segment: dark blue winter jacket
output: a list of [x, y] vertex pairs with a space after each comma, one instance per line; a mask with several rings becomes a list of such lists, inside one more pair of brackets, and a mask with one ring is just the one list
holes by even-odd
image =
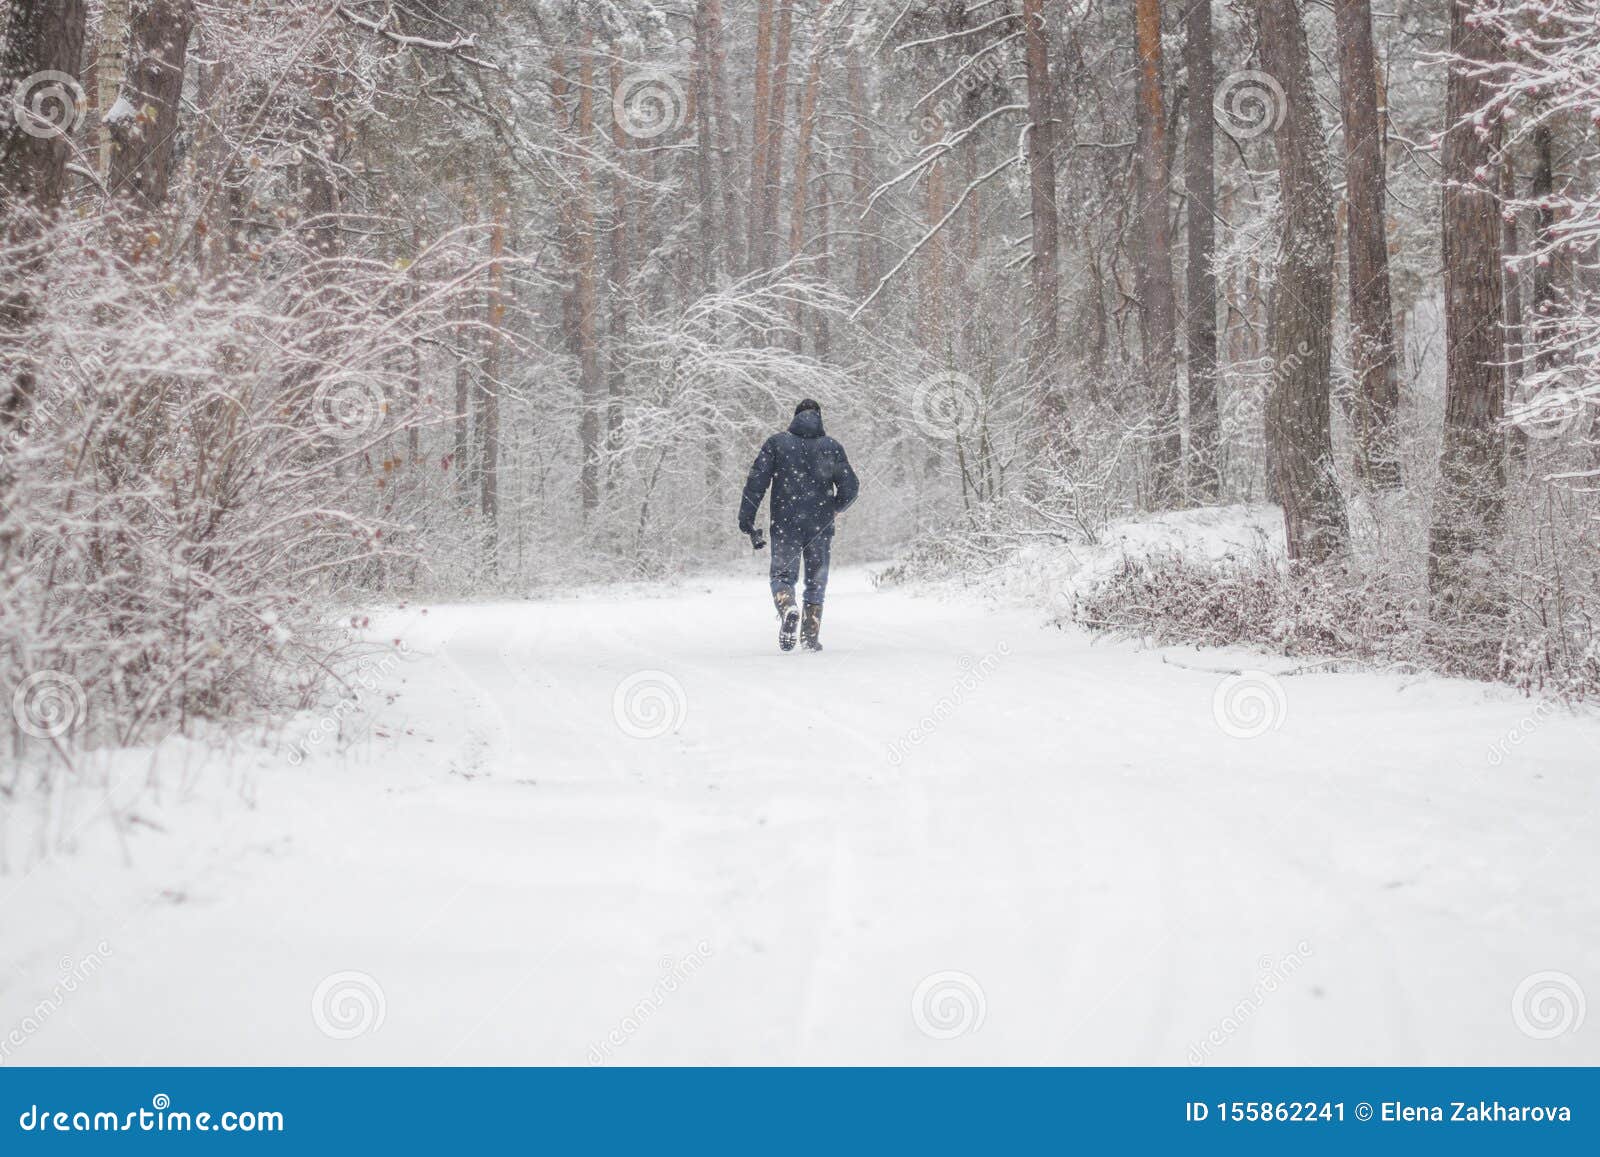
[[796, 414], [787, 431], [771, 436], [762, 446], [749, 473], [739, 512], [739, 529], [747, 535], [753, 529], [759, 506], [770, 484], [771, 490], [770, 516], [773, 538], [809, 538], [832, 527], [834, 515], [846, 509], [856, 499], [860, 485], [841, 444], [824, 433], [820, 412], [807, 409]]

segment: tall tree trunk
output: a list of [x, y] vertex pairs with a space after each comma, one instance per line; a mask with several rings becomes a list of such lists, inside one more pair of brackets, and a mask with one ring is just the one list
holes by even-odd
[[[319, 50], [313, 69], [310, 106], [302, 110], [300, 119], [301, 143], [307, 154], [302, 158], [300, 166], [304, 191], [303, 218], [311, 247], [320, 258], [331, 257], [337, 250], [340, 236], [338, 227], [339, 191], [335, 178], [338, 144], [334, 97], [335, 62], [330, 49]], [[113, 162], [113, 183], [137, 170], [136, 153], [128, 153], [120, 145]]]
[[739, 243], [740, 236], [737, 183], [732, 178], [739, 155], [734, 122], [729, 110], [725, 69], [725, 52], [722, 45], [722, 17], [720, 0], [704, 0], [706, 19], [708, 81], [716, 118], [716, 146], [721, 158], [719, 169], [724, 215], [724, 229], [722, 270], [731, 272], [743, 269], [743, 258]]
[[[979, 158], [980, 144], [978, 138], [974, 137], [966, 145], [966, 168], [965, 179], [967, 188], [966, 229], [966, 258], [969, 274], [978, 274], [981, 260], [983, 236], [982, 193], [979, 183]], [[975, 302], [978, 281], [976, 277], [970, 276], [964, 279]]]
[[480, 484], [480, 512], [483, 519], [484, 546], [483, 563], [490, 576], [497, 572], [498, 544], [500, 422], [500, 398], [502, 386], [502, 355], [505, 308], [503, 263], [509, 210], [505, 175], [496, 172], [488, 274], [487, 347], [481, 407], [482, 422]]
[[[612, 217], [610, 243], [610, 324], [608, 338], [608, 359], [605, 455], [606, 465], [605, 484], [608, 492], [615, 487], [620, 463], [623, 404], [626, 393], [626, 350], [629, 322], [628, 282], [629, 268], [627, 172], [628, 168], [628, 139], [618, 119], [613, 117], [612, 143], [618, 170], [612, 177]], [[612, 91], [617, 91], [622, 83], [622, 62], [614, 58], [609, 68]], [[704, 115], [696, 109], [697, 120]]]
[[[941, 364], [945, 364], [943, 288], [946, 254], [945, 230], [937, 228], [945, 213], [945, 165], [943, 161], [934, 161], [927, 168], [924, 179], [923, 218], [921, 229], [929, 237], [922, 249], [917, 278], [916, 327], [920, 342]], [[942, 138], [946, 126], [936, 113], [930, 113], [924, 122], [932, 139]]]
[[591, 169], [583, 151], [592, 144], [593, 118], [594, 60], [592, 49], [593, 33], [585, 33], [582, 44], [577, 88], [577, 112], [574, 133], [580, 145], [576, 153], [575, 194], [575, 291], [572, 334], [580, 370], [580, 447], [581, 457], [580, 488], [582, 507], [586, 515], [598, 508], [601, 495], [601, 416], [604, 389], [597, 339], [597, 252], [594, 223], [594, 204]]
[[1182, 434], [1178, 403], [1175, 342], [1176, 312], [1169, 220], [1169, 191], [1171, 184], [1167, 146], [1160, 0], [1137, 0], [1135, 17], [1139, 73], [1137, 118], [1139, 179], [1138, 200], [1142, 246], [1139, 268], [1139, 286], [1149, 413], [1155, 427], [1152, 439], [1152, 502], [1158, 509], [1175, 505], [1180, 495], [1182, 456]]
[[456, 338], [460, 351], [460, 357], [456, 365], [453, 415], [452, 419], [453, 449], [452, 459], [454, 486], [464, 508], [470, 509], [471, 455], [472, 438], [471, 417], [472, 356], [477, 339], [472, 330], [458, 324], [456, 328]]
[[[831, 228], [832, 196], [830, 175], [825, 172], [820, 175], [820, 194], [817, 200], [818, 274], [824, 282], [831, 282]], [[813, 332], [814, 352], [818, 359], [825, 361], [829, 358], [831, 349], [831, 334], [829, 317], [826, 312], [816, 310], [813, 320]]]
[[[722, 77], [719, 0], [697, 0], [695, 15], [696, 54], [697, 130], [696, 181], [700, 205], [700, 293], [709, 294], [719, 287], [722, 274], [742, 268], [738, 250], [735, 182], [730, 179], [735, 160]], [[708, 494], [721, 486], [725, 462], [723, 439], [718, 428], [716, 399], [706, 410], [704, 426], [705, 477]]]
[[[799, 117], [793, 182], [794, 186], [790, 225], [789, 249], [791, 257], [800, 255], [805, 249], [805, 225], [808, 201], [811, 155], [815, 132], [822, 63], [827, 50], [826, 19], [829, 0], [818, 0]], [[804, 311], [802, 302], [796, 301], [793, 312], [793, 346], [798, 353], [802, 348], [804, 325]]]
[[[82, 115], [82, 91], [74, 82], [41, 84], [35, 74], [54, 71], [73, 78], [81, 73], [85, 26], [85, 0], [12, 0], [0, 66], [0, 211], [22, 201], [30, 201], [44, 212], [54, 208], [63, 194], [69, 132]], [[11, 112], [17, 104], [29, 112], [21, 122]]]
[[[157, 209], [165, 202], [171, 181], [188, 45], [196, 17], [192, 0], [147, 0], [133, 15], [126, 95], [136, 114], [111, 125], [113, 144], [109, 183], [113, 192], [133, 197], [138, 208]], [[331, 93], [321, 100], [331, 101]]]
[[1280, 177], [1282, 230], [1269, 327], [1273, 380], [1266, 410], [1268, 456], [1284, 515], [1289, 558], [1320, 563], [1343, 551], [1348, 539], [1345, 510], [1334, 471], [1330, 425], [1330, 389], [1335, 207], [1327, 155], [1298, 0], [1257, 0], [1263, 69], [1281, 82], [1286, 97], [1284, 114], [1275, 134]]
[[[1506, 371], [1507, 401], [1511, 401], [1523, 374], [1524, 326], [1520, 273], [1514, 266], [1521, 249], [1517, 214], [1508, 208], [1503, 212], [1501, 242], [1506, 271], [1504, 275], [1504, 299], [1506, 314]], [[1528, 437], [1520, 428], [1513, 426], [1507, 430], [1507, 455], [1520, 468], [1526, 466]], [[1516, 181], [1512, 159], [1508, 149], [1502, 165], [1500, 195], [1502, 206], [1509, 206], [1517, 200]]]
[[695, 96], [695, 173], [699, 235], [699, 267], [701, 292], [708, 292], [715, 284], [717, 222], [714, 168], [715, 144], [712, 127], [714, 104], [711, 85], [713, 48], [710, 25], [710, 0], [697, 0], [694, 17], [693, 91]]
[[1368, 484], [1385, 490], [1400, 485], [1397, 421], [1399, 391], [1388, 258], [1385, 158], [1379, 108], [1379, 91], [1369, 0], [1342, 0], [1334, 6], [1338, 47], [1341, 101], [1346, 150], [1351, 357], [1358, 381], [1354, 418], [1357, 474]]
[[[413, 488], [418, 482], [417, 471], [421, 464], [421, 427], [423, 404], [423, 373], [422, 350], [420, 343], [413, 341], [409, 343], [409, 409], [406, 420], [407, 430], [407, 459]], [[417, 270], [417, 260], [423, 249], [423, 237], [424, 219], [420, 218], [413, 222], [411, 250], [408, 256], [409, 308], [414, 315], [420, 312], [422, 289]]]
[[[1505, 275], [1503, 288], [1506, 313], [1506, 336], [1507, 376], [1512, 383], [1521, 377], [1523, 309], [1522, 305], [1521, 276], [1508, 270]], [[1517, 214], [1507, 209], [1503, 212], [1501, 240], [1503, 260], [1509, 268], [1521, 252], [1519, 223]], [[1509, 206], [1517, 199], [1516, 176], [1509, 149], [1503, 159], [1500, 175], [1500, 196], [1502, 206]]]
[[118, 100], [126, 75], [125, 66], [129, 0], [105, 0], [101, 18], [101, 28], [95, 65], [97, 122], [95, 135], [98, 155], [97, 171], [103, 182], [109, 176], [113, 143], [106, 116]]
[[793, 0], [777, 0], [775, 35], [769, 97], [767, 138], [764, 151], [765, 171], [761, 201], [763, 218], [755, 264], [760, 269], [772, 268], [779, 261], [775, 253], [781, 195], [781, 166], [786, 128], [787, 82], [792, 40]]
[[1536, 123], [1532, 136], [1535, 159], [1529, 196], [1538, 207], [1536, 211], [1534, 251], [1542, 256], [1534, 263], [1532, 317], [1529, 336], [1535, 348], [1535, 370], [1546, 370], [1553, 364], [1550, 337], [1556, 292], [1556, 257], [1552, 250], [1555, 221], [1554, 191], [1554, 146], [1552, 129], [1547, 116]]
[[[475, 470], [471, 453], [473, 442], [471, 423], [473, 367], [478, 360], [480, 336], [475, 326], [468, 325], [468, 308], [459, 304], [454, 310], [455, 322], [454, 336], [458, 354], [454, 384], [454, 403], [451, 426], [453, 448], [452, 471], [455, 494], [464, 511], [471, 509], [471, 487]], [[470, 173], [464, 181], [463, 200], [463, 220], [476, 226], [479, 218], [479, 205], [475, 186]], [[560, 65], [558, 61], [553, 64], [553, 69], [560, 78]], [[552, 83], [552, 90], [564, 83], [564, 79]]]
[[196, 102], [207, 114], [197, 119], [191, 151], [198, 169], [208, 174], [208, 187], [195, 232], [199, 261], [208, 278], [223, 274], [240, 253], [245, 194], [241, 160], [235, 153], [223, 129], [230, 121], [232, 98], [229, 93], [228, 66], [220, 60], [200, 65]]
[[1031, 265], [1030, 331], [1028, 335], [1028, 384], [1036, 400], [1033, 456], [1034, 486], [1039, 487], [1044, 473], [1065, 446], [1066, 400], [1060, 395], [1054, 376], [1059, 339], [1058, 216], [1056, 202], [1056, 160], [1050, 72], [1048, 27], [1044, 15], [1044, 0], [1022, 0], [1029, 123], [1027, 149], [1030, 187]]
[[1192, 494], [1201, 502], [1215, 501], [1220, 495], [1218, 384], [1217, 284], [1214, 269], [1216, 195], [1214, 160], [1214, 84], [1212, 0], [1186, 0], [1184, 58], [1187, 75], [1189, 112], [1185, 148], [1185, 172], [1188, 249], [1186, 276], [1186, 341], [1190, 436], [1189, 480]]
[[874, 155], [867, 120], [868, 113], [862, 51], [859, 46], [850, 46], [846, 65], [848, 97], [852, 127], [851, 172], [853, 227], [862, 230], [856, 246], [855, 275], [856, 297], [864, 300], [873, 290], [881, 275], [876, 234], [863, 219], [874, 182]]
[[[5, 240], [15, 249], [19, 274], [11, 284], [0, 287], [0, 351], [15, 342], [34, 316], [35, 298], [31, 284], [44, 256], [39, 242], [44, 216], [54, 212], [64, 193], [68, 135], [81, 115], [80, 94], [69, 85], [24, 85], [38, 73], [52, 71], [75, 77], [81, 71], [85, 18], [85, 0], [12, 0], [0, 60], [0, 217], [25, 204], [34, 210], [11, 218]], [[36, 389], [36, 367], [20, 352], [9, 360], [16, 367], [13, 381], [0, 383], [0, 430], [25, 420]], [[11, 110], [19, 106], [32, 114], [20, 123]], [[10, 485], [0, 473], [0, 493]]]
[[766, 224], [765, 197], [767, 189], [767, 152], [769, 128], [769, 107], [771, 95], [771, 65], [774, 0], [759, 0], [757, 8], [757, 25], [754, 68], [754, 89], [751, 125], [751, 172], [747, 216], [747, 272], [760, 267], [761, 233]]
[[1448, 78], [1443, 163], [1444, 195], [1442, 215], [1445, 292], [1446, 402], [1440, 486], [1436, 496], [1430, 543], [1429, 585], [1443, 612], [1454, 615], [1479, 602], [1466, 591], [1469, 575], [1498, 534], [1503, 512], [1505, 465], [1501, 430], [1504, 396], [1503, 300], [1499, 211], [1495, 189], [1485, 183], [1485, 173], [1495, 173], [1501, 133], [1498, 116], [1478, 125], [1472, 114], [1487, 105], [1494, 91], [1479, 73], [1503, 61], [1503, 46], [1494, 30], [1474, 20], [1471, 0], [1450, 0], [1450, 44], [1453, 61]]

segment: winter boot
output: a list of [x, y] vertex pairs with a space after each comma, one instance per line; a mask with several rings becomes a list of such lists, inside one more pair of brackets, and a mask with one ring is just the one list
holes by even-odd
[[805, 603], [801, 630], [801, 642], [804, 649], [813, 652], [820, 652], [823, 648], [819, 639], [820, 626], [822, 613], [822, 604]]
[[796, 603], [793, 589], [781, 588], [774, 592], [774, 602], [780, 621], [779, 646], [781, 651], [788, 652], [793, 650], [796, 642], [796, 632], [800, 622], [801, 612]]

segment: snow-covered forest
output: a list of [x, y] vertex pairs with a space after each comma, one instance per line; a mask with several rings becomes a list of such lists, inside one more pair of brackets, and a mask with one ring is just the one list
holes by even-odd
[[[1591, 917], [1592, 829], [1544, 848], [1538, 828], [1591, 816], [1600, 662], [1600, 1], [1547, 0], [0, 0], [0, 692], [0, 885], [49, 861], [71, 896], [99, 888], [55, 860], [96, 830], [174, 906], [186, 900], [175, 802], [197, 790], [242, 845], [275, 852], [277, 836], [228, 807], [291, 773], [321, 815], [363, 814], [419, 791], [432, 809], [371, 821], [425, 908], [454, 894], [416, 863], [483, 850], [553, 889], [559, 851], [497, 844], [450, 803], [479, 776], [501, 777], [479, 820], [526, 814], [519, 784], [544, 783], [563, 803], [531, 819], [531, 842], [630, 839], [640, 792], [729, 791], [730, 812], [704, 825], [807, 827], [837, 803], [852, 820], [797, 858], [870, 826], [880, 844], [832, 863], [828, 937], [917, 877], [872, 875], [906, 824], [925, 844], [948, 807], [975, 815], [974, 847], [1070, 877], [1084, 862], [1023, 822], [1142, 807], [1126, 778], [1069, 808], [1040, 762], [1060, 750], [1148, 771], [1191, 749], [1201, 774], [1122, 846], [1165, 835], [1192, 809], [1223, 823], [1304, 804], [1268, 767], [1393, 805], [1363, 838], [1415, 866], [1443, 852], [1571, 863], [1543, 913], [1474, 927], [1475, 941], [1528, 942]], [[764, 565], [734, 524], [751, 457], [811, 397], [860, 476], [861, 499], [840, 518], [829, 654], [776, 674]], [[834, 983], [849, 971], [821, 931], [782, 924], [702, 942], [689, 880], [729, 871], [697, 843], [660, 914], [709, 972], [753, 942], [820, 952]], [[1511, 1059], [1468, 1019], [1424, 1049], [1261, 1043], [1266, 1059]], [[901, 1056], [813, 1020], [791, 1038], [645, 1054], [694, 1059]], [[1407, 809], [1436, 790], [1461, 790], [1461, 815], [1520, 817], [1488, 842], [1405, 828]], [[39, 960], [121, 942], [89, 918], [58, 927], [36, 902]], [[1306, 952], [1276, 926], [1195, 933], [1207, 951]], [[1195, 862], [1283, 884], [1276, 828], [1220, 867], [1197, 842]], [[1226, 1013], [1236, 982], [1196, 964], [1195, 1024]], [[1487, 774], [1527, 739], [1550, 796]], [[274, 973], [298, 1008], [335, 965], [298, 959]], [[191, 955], [213, 942], [163, 906], [148, 926]], [[1157, 1046], [1116, 1056], [1178, 1063], [1193, 1034], [1167, 1025]], [[1599, 965], [1593, 948], [1552, 933], [1550, 969]], [[940, 795], [1000, 753], [1019, 779]], [[344, 853], [323, 849], [287, 885], [313, 895]], [[983, 877], [937, 873], [954, 904], [987, 904]], [[1360, 746], [1373, 718], [1412, 737], [1381, 751]], [[1236, 720], [1217, 682], [1260, 675]], [[633, 847], [613, 867], [643, 880], [662, 863]], [[800, 910], [823, 900], [777, 876], [771, 892]], [[1099, 866], [1072, 886], [1092, 925]], [[451, 1041], [423, 1035], [402, 1055], [439, 1060]], [[1480, 960], [1494, 1017], [1512, 990]], [[933, 786], [906, 786], [916, 758], [937, 759]], [[1283, 735], [1285, 686], [1310, 731]], [[810, 756], [769, 750], [783, 734], [820, 745]], [[718, 838], [685, 819], [664, 844]], [[827, 723], [785, 722], [789, 695]], [[462, 1055], [522, 1058], [515, 1039]], [[1326, 968], [1342, 950], [1312, 934]]]
[[[1293, 564], [1250, 568], [1267, 616], [1231, 628], [1579, 694], [1596, 688], [1596, 317], [1598, 9], [1591, 2], [1286, 4], [785, 2], [511, 4], [11, 0], [5, 46], [3, 405], [4, 682], [70, 675], [94, 740], [128, 742], [172, 718], [220, 717], [315, 693], [338, 659], [327, 608], [388, 598], [519, 590], [540, 582], [664, 576], [739, 552], [729, 513], [751, 449], [798, 396], [819, 398], [871, 490], [844, 548], [860, 560], [911, 548], [902, 574], [989, 565], [1036, 536], [1092, 542], [1115, 516], [1216, 503], [1278, 501]], [[1096, 613], [1180, 634], [1215, 582], [1173, 561], [1127, 575]]]

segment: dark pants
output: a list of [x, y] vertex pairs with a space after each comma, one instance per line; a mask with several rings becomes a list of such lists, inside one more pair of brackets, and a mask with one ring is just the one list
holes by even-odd
[[828, 577], [833, 528], [831, 526], [808, 536], [793, 532], [780, 532], [777, 527], [773, 528], [771, 564], [770, 568], [771, 588], [774, 593], [783, 588], [794, 590], [803, 560], [806, 580], [804, 603], [821, 605], [824, 600]]

